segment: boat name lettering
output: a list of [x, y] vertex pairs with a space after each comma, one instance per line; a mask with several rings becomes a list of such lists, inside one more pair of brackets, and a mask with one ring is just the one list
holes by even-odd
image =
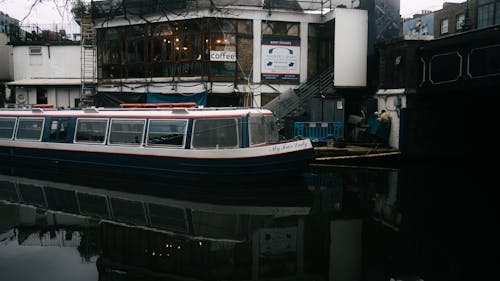
[[308, 142], [300, 141], [302, 142], [285, 143], [285, 144], [273, 146], [271, 150], [274, 152], [279, 152], [291, 150], [299, 148], [305, 148], [307, 143]]

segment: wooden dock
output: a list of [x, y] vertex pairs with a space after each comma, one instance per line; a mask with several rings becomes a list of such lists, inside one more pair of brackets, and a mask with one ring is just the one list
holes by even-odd
[[310, 165], [345, 165], [356, 166], [395, 167], [398, 165], [401, 155], [401, 154], [397, 149], [387, 147], [371, 146], [345, 145], [347, 146], [341, 148], [329, 146], [314, 147], [316, 156], [314, 162]]

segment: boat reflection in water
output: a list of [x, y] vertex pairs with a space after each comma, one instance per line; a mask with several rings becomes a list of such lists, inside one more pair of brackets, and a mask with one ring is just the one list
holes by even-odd
[[281, 279], [286, 278], [305, 280], [362, 280], [371, 266], [363, 265], [364, 231], [368, 220], [389, 232], [397, 232], [402, 219], [396, 208], [397, 172], [379, 173], [365, 183], [358, 183], [358, 175], [342, 175], [332, 172], [306, 174], [294, 192], [275, 194], [271, 189], [267, 193], [253, 194], [252, 203], [237, 200], [240, 194], [219, 196], [213, 189], [203, 200], [187, 200], [187, 194], [196, 192], [185, 188], [181, 199], [153, 194], [128, 192], [5, 175], [0, 176], [0, 213], [15, 214], [0, 219], [0, 249], [6, 245], [72, 247], [77, 249], [84, 263], [96, 264], [98, 280], [231, 280]]

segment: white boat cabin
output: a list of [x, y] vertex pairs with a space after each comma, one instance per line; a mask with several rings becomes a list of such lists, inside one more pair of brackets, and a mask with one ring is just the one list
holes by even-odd
[[136, 108], [116, 108], [112, 109], [98, 108], [92, 108], [73, 110], [68, 109], [62, 110], [33, 108], [31, 109], [6, 109], [0, 111], [0, 141], [5, 147], [6, 143], [28, 142], [70, 143], [115, 146], [150, 147], [177, 149], [222, 149], [241, 148], [266, 145], [279, 142], [279, 137], [274, 117], [271, 111], [257, 108], [156, 108], [152, 109]]

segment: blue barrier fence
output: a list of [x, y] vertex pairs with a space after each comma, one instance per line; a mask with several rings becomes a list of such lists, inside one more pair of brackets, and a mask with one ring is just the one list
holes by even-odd
[[338, 141], [343, 139], [343, 122], [294, 122], [294, 137], [302, 136], [303, 137], [309, 138], [312, 140], [322, 140], [326, 141], [329, 137], [333, 137], [333, 139]]

